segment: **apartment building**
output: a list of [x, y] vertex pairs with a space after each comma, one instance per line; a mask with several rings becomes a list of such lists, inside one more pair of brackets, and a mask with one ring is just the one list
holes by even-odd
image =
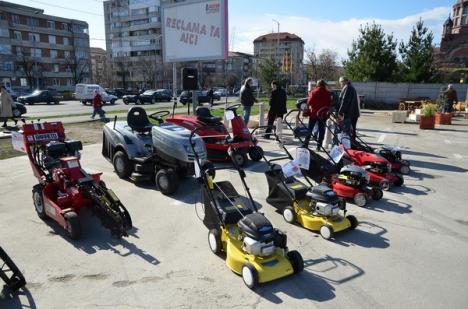
[[73, 90], [75, 83], [90, 81], [90, 59], [88, 26], [86, 22], [72, 19], [68, 19], [44, 14], [44, 10], [32, 7], [20, 5], [0, 0], [0, 82], [13, 88], [30, 89], [39, 88], [43, 89], [48, 88], [64, 91]]
[[105, 49], [94, 47], [90, 47], [91, 67], [91, 79], [92, 83], [98, 84], [104, 87], [109, 87], [111, 83], [111, 76], [108, 70], [108, 66], [107, 53]]
[[254, 40], [254, 54], [260, 63], [264, 59], [274, 59], [283, 66], [283, 75], [290, 81], [290, 84], [305, 84], [305, 73], [303, 64], [304, 52], [304, 41], [297, 35], [286, 32], [280, 32], [278, 33], [271, 33], [260, 36]]

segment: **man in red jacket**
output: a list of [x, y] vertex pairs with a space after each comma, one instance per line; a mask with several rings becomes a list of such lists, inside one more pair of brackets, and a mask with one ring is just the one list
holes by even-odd
[[314, 128], [317, 123], [318, 126], [319, 135], [317, 142], [317, 151], [320, 151], [324, 137], [325, 133], [325, 123], [328, 116], [328, 113], [332, 103], [331, 94], [326, 87], [327, 83], [323, 80], [319, 80], [317, 83], [317, 87], [311, 92], [308, 98], [307, 103], [309, 111], [309, 125], [308, 123], [309, 134], [306, 138], [304, 144], [307, 148]]
[[104, 118], [104, 113], [102, 109], [102, 98], [98, 91], [96, 90], [94, 91], [93, 104], [93, 113], [91, 117], [93, 120], [95, 117], [97, 112], [97, 115], [98, 113], [101, 119]]

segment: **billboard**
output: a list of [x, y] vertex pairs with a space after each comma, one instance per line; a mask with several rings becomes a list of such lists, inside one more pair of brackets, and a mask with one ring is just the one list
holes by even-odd
[[164, 5], [162, 11], [163, 55], [165, 62], [196, 61], [222, 59], [226, 59], [228, 55], [228, 0], [188, 0], [183, 2]]

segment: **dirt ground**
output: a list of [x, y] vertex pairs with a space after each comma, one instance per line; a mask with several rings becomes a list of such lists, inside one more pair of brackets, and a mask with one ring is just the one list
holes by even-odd
[[[92, 121], [94, 122], [75, 123], [65, 124], [66, 135], [68, 139], [73, 139], [82, 141], [83, 145], [87, 145], [97, 143], [102, 140], [102, 130], [104, 123], [100, 121]], [[8, 138], [4, 139], [0, 139], [0, 160], [1, 160], [13, 157], [25, 155], [25, 154], [17, 151], [12, 148], [11, 139]]]

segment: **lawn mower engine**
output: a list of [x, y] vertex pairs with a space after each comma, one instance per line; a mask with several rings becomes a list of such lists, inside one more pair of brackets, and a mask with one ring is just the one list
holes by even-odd
[[366, 165], [366, 169], [371, 172], [379, 174], [385, 174], [391, 172], [392, 168], [391, 164], [387, 162], [383, 162], [382, 161], [378, 162], [368, 162]]
[[248, 253], [256, 256], [265, 257], [273, 255], [276, 251], [276, 247], [286, 248], [287, 244], [287, 236], [278, 230], [273, 228], [273, 227], [269, 220], [260, 213], [254, 213], [246, 216], [238, 222], [238, 227], [243, 243], [243, 249]]
[[358, 188], [366, 186], [369, 182], [369, 175], [366, 170], [361, 167], [354, 165], [348, 165], [341, 168], [340, 173], [337, 177], [338, 182], [351, 187]]
[[65, 141], [64, 128], [60, 122], [46, 123], [24, 124], [23, 129], [23, 135], [24, 143], [34, 174], [38, 178], [39, 184], [33, 187], [33, 198], [36, 211], [41, 219], [51, 217], [67, 230], [73, 239], [79, 238], [82, 230], [77, 216], [83, 207], [88, 207], [101, 221], [104, 226], [110, 230], [112, 234], [118, 237], [127, 236], [127, 232], [132, 226], [131, 219], [128, 212], [113, 192], [107, 188], [100, 178], [103, 173], [89, 174], [83, 170], [79, 162], [82, 145], [81, 141]]
[[315, 213], [327, 217], [332, 217], [338, 215], [340, 210], [341, 210], [340, 206], [337, 204], [333, 205], [320, 202], [319, 202], [315, 204]]

